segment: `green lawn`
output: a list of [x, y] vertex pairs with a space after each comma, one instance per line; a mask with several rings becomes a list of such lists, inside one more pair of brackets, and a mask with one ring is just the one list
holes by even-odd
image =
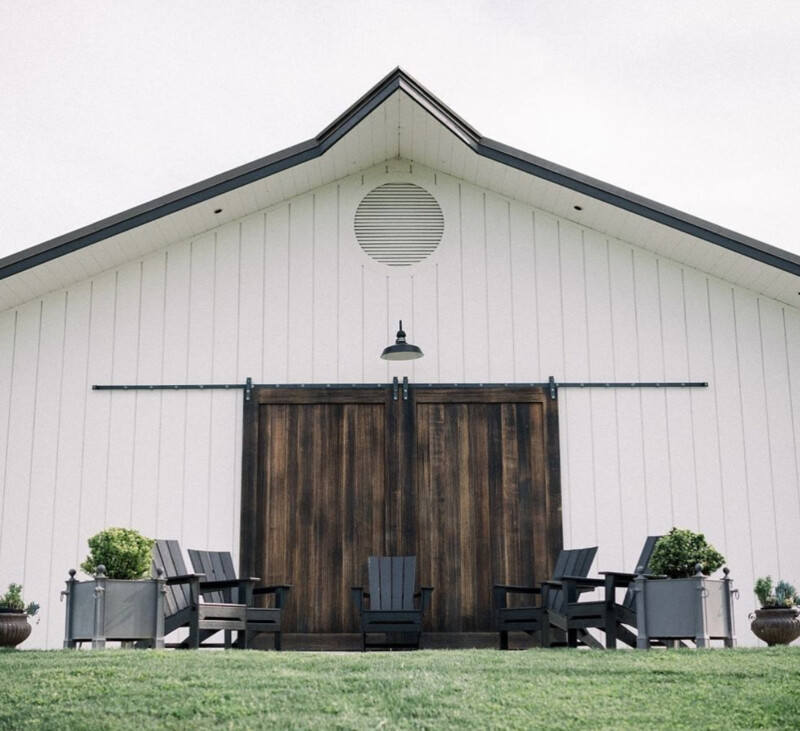
[[800, 647], [699, 651], [602, 651], [536, 650], [503, 653], [489, 650], [354, 654], [238, 651], [0, 651], [0, 728], [267, 728], [511, 728], [747, 728], [800, 728]]

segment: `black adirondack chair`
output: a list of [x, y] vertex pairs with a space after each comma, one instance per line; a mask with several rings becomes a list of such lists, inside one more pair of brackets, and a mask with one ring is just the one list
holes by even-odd
[[[360, 617], [360, 630], [362, 634], [362, 650], [366, 651], [368, 647], [389, 649], [394, 648], [419, 648], [422, 631], [423, 614], [430, 606], [433, 587], [421, 587], [420, 592], [415, 592], [416, 556], [401, 557], [368, 557], [369, 592], [365, 592], [363, 587], [351, 587], [351, 593]], [[386, 641], [381, 643], [368, 642], [368, 634], [380, 633], [386, 635]], [[395, 635], [405, 636], [412, 635], [411, 641], [393, 639]]]
[[[201, 588], [219, 587], [212, 591], [202, 591], [204, 600], [216, 603], [230, 603], [235, 601], [246, 606], [246, 638], [239, 632], [239, 640], [245, 639], [244, 645], [249, 647], [254, 637], [261, 633], [273, 633], [275, 650], [281, 650], [282, 615], [291, 585], [257, 586], [258, 578], [237, 579], [231, 553], [190, 549], [188, 551], [194, 571], [205, 575], [207, 581], [201, 582]], [[261, 607], [255, 605], [255, 597], [263, 595], [274, 595], [274, 607]]]
[[[521, 631], [529, 634], [540, 633], [542, 647], [550, 647], [555, 639], [551, 635], [549, 612], [562, 613], [566, 602], [566, 598], [560, 586], [544, 582], [538, 586], [532, 587], [512, 585], [493, 585], [493, 600], [496, 611], [497, 628], [500, 636], [500, 650], [509, 650], [508, 633], [514, 631]], [[556, 582], [564, 576], [587, 576], [597, 551], [596, 547], [562, 550], [557, 559], [552, 578]], [[531, 606], [508, 607], [508, 594], [521, 594], [540, 597], [539, 603]]]
[[[654, 547], [661, 536], [649, 536], [645, 542], [634, 573], [600, 571], [603, 579], [589, 579], [579, 576], [562, 576], [558, 584], [567, 599], [560, 611], [550, 611], [550, 623], [566, 633], [568, 646], [575, 647], [580, 644], [600, 648], [604, 646], [586, 630], [593, 628], [602, 630], [605, 635], [605, 648], [615, 649], [619, 640], [632, 647], [636, 647], [636, 636], [628, 627], [636, 627], [636, 598], [632, 586], [637, 573], [646, 573]], [[591, 601], [579, 601], [579, 593], [595, 588], [604, 588], [603, 599]], [[621, 602], [617, 602], [617, 591], [622, 588], [628, 589]]]
[[[201, 601], [201, 596], [208, 592], [217, 591], [223, 588], [219, 582], [206, 582], [204, 574], [187, 572], [185, 564], [178, 541], [170, 540], [157, 540], [153, 550], [153, 564], [154, 574], [160, 567], [166, 575], [165, 619], [164, 634], [168, 635], [179, 628], [188, 628], [190, 635], [181, 643], [165, 643], [166, 647], [186, 648], [213, 647], [232, 648], [232, 632], [236, 631], [243, 635], [241, 646], [246, 647], [246, 607], [244, 603], [222, 602], [215, 601], [209, 602]], [[210, 643], [206, 641], [219, 631], [224, 631], [224, 643]]]

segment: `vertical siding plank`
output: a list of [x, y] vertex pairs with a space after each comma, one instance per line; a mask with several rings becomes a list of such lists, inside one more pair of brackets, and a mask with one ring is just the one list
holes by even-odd
[[34, 444], [36, 406], [39, 395], [37, 391], [38, 362], [42, 328], [42, 302], [37, 300], [22, 305], [17, 311], [11, 378], [13, 384], [8, 415], [8, 440], [5, 459], [3, 503], [0, 507], [0, 564], [24, 575], [9, 580], [25, 584], [26, 553], [28, 546], [28, 515], [32, 485], [32, 455]]
[[484, 193], [470, 186], [462, 185], [460, 213], [461, 217], [463, 316], [464, 340], [463, 344], [464, 366], [464, 375], [466, 382], [480, 382], [489, 380], [488, 318], [485, 210]]
[[[728, 539], [725, 556], [741, 587], [753, 584], [751, 521], [749, 507], [744, 438], [743, 414], [740, 390], [740, 376], [737, 351], [737, 331], [733, 303], [733, 292], [730, 285], [707, 279], [713, 348], [714, 370], [712, 385], [717, 392], [718, 425], [720, 437], [720, 462], [722, 477], [723, 508]], [[715, 537], [708, 535], [709, 540], [713, 543]]]
[[[574, 391], [568, 392], [562, 391], [563, 418], [570, 437], [562, 448], [561, 464], [566, 468], [568, 488], [565, 492], [564, 509], [565, 521], [569, 524], [572, 544], [578, 546], [595, 545], [597, 540], [595, 519], [597, 502], [593, 475], [594, 449], [592, 430], [591, 397], [586, 393]], [[560, 280], [562, 289], [564, 360], [563, 381], [588, 381], [588, 354], [587, 311], [582, 233], [576, 227], [562, 223], [559, 227]]]
[[485, 196], [487, 308], [488, 342], [489, 358], [487, 380], [491, 382], [512, 382], [516, 380], [514, 368], [515, 363], [514, 318], [512, 299], [510, 216], [509, 203], [492, 195]]
[[[133, 468], [136, 457], [135, 452], [134, 431], [138, 402], [136, 393], [112, 392], [109, 441], [108, 481], [106, 491], [105, 520], [108, 526], [130, 526], [132, 517], [133, 489]], [[118, 272], [115, 308], [112, 384], [138, 383], [138, 358], [141, 282], [141, 265], [137, 263], [120, 268]]]
[[387, 345], [395, 342], [397, 329], [401, 318], [408, 342], [419, 345], [420, 341], [414, 314], [414, 300], [413, 279], [409, 276], [391, 276], [386, 279], [387, 293], [385, 336], [384, 344], [372, 353], [366, 353], [367, 360], [377, 360], [378, 364], [383, 366], [383, 374], [379, 377], [380, 381], [389, 382], [395, 375], [401, 381], [406, 376], [412, 383], [414, 379], [414, 367], [417, 361], [384, 361], [378, 360], [383, 348]]
[[[68, 569], [77, 567], [85, 556], [84, 537], [79, 535], [80, 515], [80, 494], [82, 482], [82, 456], [84, 448], [84, 433], [87, 399], [93, 396], [87, 376], [89, 344], [90, 314], [92, 288], [90, 282], [85, 282], [70, 289], [67, 295], [61, 387], [61, 402], [57, 456], [57, 470], [54, 501], [54, 514], [56, 518], [53, 525], [47, 596], [56, 597], [54, 587], [68, 578]], [[63, 641], [63, 610], [56, 611], [54, 605], [52, 611], [46, 611], [47, 633], [46, 648], [59, 648]]]
[[[690, 394], [688, 389], [666, 389], [663, 394], [666, 408], [672, 505], [675, 525], [698, 530], [698, 509], [695, 464], [695, 452]], [[683, 291], [683, 278], [681, 269], [659, 259], [658, 268], [665, 380], [676, 382], [686, 381], [689, 377], [685, 309]]]
[[[647, 495], [645, 479], [645, 458], [643, 449], [642, 426], [643, 415], [641, 393], [635, 390], [616, 389], [614, 396], [615, 419], [617, 424], [617, 455], [620, 479], [620, 511], [623, 528], [623, 544], [625, 566], [636, 560], [643, 540], [651, 529], [648, 524]], [[610, 288], [612, 337], [616, 378], [620, 381], [640, 381], [636, 313], [636, 297], [631, 249], [614, 242], [608, 242], [608, 268]]]
[[692, 381], [708, 381], [710, 386], [706, 389], [689, 389], [692, 416], [696, 478], [697, 524], [706, 535], [715, 537], [714, 543], [724, 554], [727, 541], [724, 519], [725, 515], [722, 491], [718, 415], [719, 384], [714, 382], [714, 360], [708, 291], [706, 277], [690, 269], [684, 269], [684, 288], [689, 368], [688, 378]]
[[764, 396], [768, 421], [766, 435], [769, 441], [769, 449], [775, 529], [778, 549], [777, 563], [775, 570], [778, 576], [788, 575], [800, 562], [800, 542], [797, 538], [797, 531], [800, 524], [800, 507], [797, 500], [798, 477], [792, 419], [790, 389], [783, 307], [764, 299], [759, 299], [759, 308], [762, 351], [764, 370]]
[[445, 220], [445, 228], [438, 252], [438, 258], [435, 264], [436, 310], [428, 315], [435, 320], [438, 354], [437, 382], [461, 382], [465, 380], [464, 338], [465, 326], [463, 307], [465, 295], [463, 287], [462, 246], [462, 228], [460, 198], [462, 186], [451, 179], [439, 176], [436, 194], [444, 211], [452, 211], [451, 216]]
[[309, 383], [313, 380], [312, 358], [315, 333], [313, 320], [314, 300], [313, 278], [314, 226], [313, 222], [314, 210], [314, 196], [304, 196], [294, 200], [290, 205], [289, 258], [289, 278], [288, 346], [287, 350], [289, 377], [290, 382]]
[[288, 378], [288, 361], [287, 357], [288, 343], [289, 308], [289, 205], [283, 205], [266, 213], [265, 259], [264, 282], [264, 333], [263, 340], [264, 346], [262, 376], [265, 383], [286, 383]]
[[[151, 537], [155, 537], [157, 528], [157, 512], [154, 508], [158, 501], [161, 425], [161, 404], [163, 397], [160, 392], [136, 392], [127, 396], [134, 401], [136, 418], [134, 440], [133, 488], [131, 525]], [[140, 319], [138, 357], [138, 379], [141, 384], [159, 384], [163, 376], [164, 322], [165, 298], [165, 274], [166, 258], [162, 255], [143, 261], [142, 268]]]
[[[13, 399], [15, 342], [18, 310], [11, 310], [0, 314], [0, 456], [3, 460], [0, 464], [0, 532], [4, 529], [2, 517], [7, 488], [7, 470], [10, 445], [10, 436], [12, 431], [11, 416], [11, 404]], [[0, 585], [6, 585], [15, 579], [7, 577], [5, 573], [5, 564], [0, 564]]]
[[362, 270], [363, 274], [362, 330], [363, 334], [363, 381], [369, 383], [386, 381], [390, 369], [396, 364], [380, 359], [380, 354], [387, 344], [395, 341], [397, 323], [389, 323], [388, 302], [388, 277], [366, 267]]
[[[625, 562], [622, 516], [620, 508], [621, 495], [617, 437], [618, 427], [615, 408], [615, 393], [611, 390], [593, 389], [587, 394], [591, 413], [592, 439], [592, 476], [595, 504], [595, 518], [599, 550], [598, 565], [617, 566], [628, 572], [631, 568]], [[611, 297], [607, 240], [598, 234], [584, 229], [584, 266], [586, 290], [587, 334], [589, 377], [592, 381], [615, 381]]]
[[[174, 539], [181, 535], [184, 492], [186, 488], [185, 461], [188, 398], [195, 397], [194, 392], [163, 392], [161, 399], [161, 435], [159, 455], [159, 476], [158, 497], [155, 509], [155, 538]], [[162, 371], [163, 382], [169, 384], [188, 383], [189, 336], [191, 297], [192, 244], [185, 244], [168, 249], [165, 259], [164, 337]]]
[[[181, 511], [181, 533], [179, 538], [184, 546], [209, 546], [208, 526], [210, 481], [212, 393], [193, 391], [186, 394], [186, 411], [183, 471], [185, 483]], [[187, 383], [210, 383], [213, 379], [214, 314], [215, 308], [216, 236], [212, 234], [193, 241], [191, 260], [191, 294], [188, 329]]]
[[[665, 392], [660, 389], [643, 389], [640, 394], [644, 417], [642, 425], [642, 438], [645, 457], [645, 474], [647, 497], [647, 517], [648, 529], [663, 532], [674, 524], [674, 508], [670, 487], [670, 470]], [[664, 380], [664, 360], [657, 260], [650, 255], [635, 251], [633, 261], [635, 282], [637, 333], [639, 353], [639, 379], [649, 382]]]
[[[48, 585], [54, 522], [60, 517], [54, 512], [58, 459], [59, 423], [62, 405], [61, 388], [64, 345], [64, 325], [67, 293], [61, 292], [45, 297], [42, 303], [35, 396], [29, 407], [35, 410], [31, 452], [30, 484], [24, 519], [26, 547], [24, 565], [17, 568], [22, 571], [21, 581], [29, 597], [42, 597], [40, 602], [48, 615], [55, 610], [55, 601]], [[46, 625], [35, 624], [31, 642], [45, 641]]]
[[411, 368], [410, 379], [414, 382], [440, 383], [440, 349], [437, 310], [437, 266], [427, 266], [418, 270], [410, 277], [411, 287], [411, 323], [413, 327], [413, 338], [409, 341], [421, 348], [424, 354], [423, 358], [410, 362]]
[[239, 353], [236, 381], [242, 384], [248, 376], [256, 383], [262, 382], [262, 356], [264, 332], [264, 306], [265, 218], [262, 214], [244, 219], [241, 223], [241, 256], [239, 264], [239, 288], [238, 297], [239, 319], [238, 323], [239, 335], [238, 349]]
[[[93, 391], [88, 394], [85, 420], [81, 491], [79, 495], [80, 552], [87, 551], [87, 539], [103, 528], [108, 527], [105, 512], [108, 477], [112, 391]], [[117, 274], [112, 272], [94, 280], [91, 293], [90, 338], [88, 356], [88, 381], [89, 385], [113, 383], [114, 330]], [[127, 398], [131, 394], [118, 394]]]
[[[239, 425], [236, 421], [237, 406], [240, 391], [218, 391], [212, 393], [211, 432], [209, 470], [210, 479], [207, 538], [208, 545], [229, 550], [233, 548], [234, 536], [239, 527], [239, 517], [232, 512], [240, 485], [239, 477], [240, 457], [235, 453], [236, 435]], [[215, 283], [214, 336], [212, 373], [214, 383], [234, 383], [238, 372], [239, 327], [240, 225], [232, 224], [219, 230], [217, 237]]]
[[753, 569], [757, 577], [777, 570], [778, 548], [776, 532], [776, 521], [770, 455], [769, 428], [765, 400], [764, 369], [759, 312], [759, 301], [747, 292], [734, 289], [734, 308], [737, 344], [737, 358], [740, 376], [739, 391], [744, 433], [747, 500], [754, 540]]
[[535, 285], [536, 279], [535, 262], [533, 215], [528, 207], [512, 201], [510, 212], [510, 258], [513, 323], [514, 360], [513, 367], [514, 379], [523, 382], [535, 382], [544, 380], [538, 369], [538, 355], [536, 346], [539, 338]]
[[313, 329], [314, 333], [312, 361], [312, 380], [316, 382], [337, 382], [339, 373], [337, 348], [338, 338], [338, 318], [337, 305], [339, 300], [338, 281], [338, 241], [336, 235], [338, 231], [338, 190], [334, 185], [317, 191], [314, 197], [313, 304]]

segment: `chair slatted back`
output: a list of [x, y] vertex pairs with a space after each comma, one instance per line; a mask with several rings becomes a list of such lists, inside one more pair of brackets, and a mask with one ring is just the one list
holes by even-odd
[[[643, 547], [641, 554], [634, 568], [634, 572], [638, 572], [641, 566], [644, 573], [649, 573], [649, 563], [656, 544], [662, 536], [648, 536]], [[621, 605], [633, 611], [636, 611], [636, 594], [632, 584], [627, 590]]]
[[[155, 542], [153, 550], [153, 574], [155, 575], [157, 567], [163, 569], [166, 578], [184, 575], [188, 573], [178, 541], [160, 539]], [[171, 616], [186, 608], [190, 605], [190, 593], [188, 584], [178, 584], [174, 585], [167, 585], [165, 615]]]
[[368, 559], [370, 610], [414, 610], [414, 596], [416, 561], [416, 556], [396, 557], [377, 557], [373, 556]]
[[[236, 573], [230, 552], [204, 551], [189, 548], [188, 552], [193, 569], [197, 573], [204, 573], [207, 581], [217, 581], [236, 580]], [[202, 595], [204, 601], [216, 603], [230, 603], [234, 601], [231, 587]]]
[[[583, 578], [587, 576], [598, 549], [596, 546], [587, 548], [573, 549], [565, 549], [560, 552], [551, 578], [556, 581], [565, 576], [571, 576]], [[564, 614], [566, 609], [566, 595], [561, 589], [551, 589], [548, 593], [548, 608], [559, 614]]]

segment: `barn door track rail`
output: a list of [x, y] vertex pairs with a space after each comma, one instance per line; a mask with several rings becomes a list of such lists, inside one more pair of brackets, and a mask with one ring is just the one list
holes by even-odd
[[[707, 382], [558, 382], [552, 375], [547, 382], [505, 383], [432, 383], [412, 384], [415, 389], [437, 388], [495, 388], [526, 387], [549, 388], [551, 399], [556, 400], [559, 388], [620, 388], [624, 389], [639, 388], [700, 388], [709, 387]], [[251, 400], [254, 386], [251, 378], [247, 378], [244, 384], [175, 384], [143, 385], [139, 384], [127, 385], [93, 385], [91, 390], [119, 390], [123, 391], [144, 390], [150, 391], [169, 390], [243, 390], [246, 402]], [[328, 383], [330, 384], [265, 384], [272, 388], [377, 388], [389, 386], [383, 383], [367, 384]], [[393, 400], [399, 400], [400, 391], [402, 386], [403, 400], [408, 400], [409, 382], [407, 377], [403, 377], [401, 384], [398, 378], [394, 377], [392, 382]]]

